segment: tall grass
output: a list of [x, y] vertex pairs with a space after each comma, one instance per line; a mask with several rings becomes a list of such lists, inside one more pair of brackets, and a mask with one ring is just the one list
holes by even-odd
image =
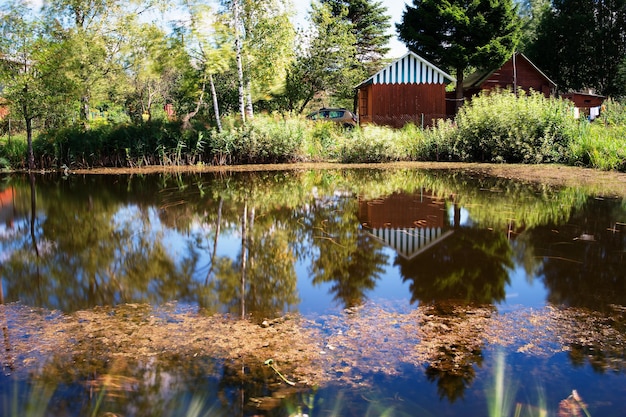
[[605, 170], [614, 170], [626, 172], [626, 125], [603, 125], [597, 121], [581, 125], [580, 133], [571, 144], [569, 150], [570, 164], [577, 165]]
[[277, 115], [258, 115], [244, 124], [240, 123], [236, 118], [227, 118], [223, 124], [224, 128], [222, 132], [212, 131], [207, 144], [208, 156], [212, 163], [223, 164], [270, 163], [292, 162], [300, 159], [302, 155], [301, 149], [307, 134], [307, 126], [305, 120], [298, 118], [287, 118]]
[[[100, 123], [89, 129], [74, 127], [44, 132], [36, 137], [33, 144], [36, 162], [39, 168], [49, 169], [66, 165], [71, 168], [106, 166], [110, 167], [156, 165], [279, 163], [303, 161], [333, 161], [349, 163], [404, 161], [448, 161], [527, 163], [564, 163], [601, 169], [626, 171], [626, 106], [611, 100], [607, 101], [601, 117], [592, 123], [574, 119], [572, 103], [535, 93], [515, 95], [508, 90], [477, 96], [464, 106], [454, 120], [439, 120], [435, 126], [426, 129], [410, 124], [398, 129], [367, 124], [350, 130], [329, 122], [312, 122], [300, 116], [286, 116], [271, 114], [259, 114], [244, 124], [236, 117], [225, 117], [222, 132], [201, 125], [185, 130], [176, 122], [154, 121], [137, 125], [126, 123], [114, 125]], [[26, 150], [25, 137], [13, 135], [10, 143], [4, 136], [0, 142], [0, 167], [26, 168]]]

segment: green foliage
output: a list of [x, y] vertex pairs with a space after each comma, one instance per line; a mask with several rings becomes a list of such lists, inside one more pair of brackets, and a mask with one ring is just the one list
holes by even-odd
[[521, 29], [521, 36], [519, 50], [525, 51], [527, 46], [533, 44], [536, 40], [538, 32], [537, 27], [542, 20], [545, 13], [550, 11], [551, 0], [524, 0], [518, 3], [519, 7], [518, 12], [520, 16], [522, 26]]
[[571, 104], [560, 99], [546, 98], [541, 94], [532, 92], [528, 95], [521, 94], [519, 98], [509, 91], [503, 91], [495, 93], [482, 94], [474, 98], [459, 111], [456, 120], [458, 128], [454, 149], [455, 156], [464, 161], [523, 163], [564, 162], [568, 148], [577, 130], [577, 123], [573, 117]]
[[330, 5], [333, 15], [337, 16], [341, 16], [352, 25], [352, 31], [355, 35], [355, 59], [365, 66], [365, 71], [367, 75], [372, 73], [379, 69], [378, 64], [385, 56], [389, 50], [387, 45], [391, 36], [388, 32], [390, 18], [387, 14], [387, 10], [380, 1], [364, 0], [322, 0], [322, 3]]
[[37, 160], [41, 162], [47, 167], [66, 165], [70, 167], [123, 166], [188, 164], [197, 162], [198, 136], [183, 134], [179, 124], [159, 121], [153, 121], [142, 125], [124, 124], [113, 127], [103, 124], [91, 129], [78, 126], [53, 130], [39, 136], [33, 144]]
[[[43, 170], [66, 165], [71, 168], [106, 166], [111, 167], [154, 165], [193, 165], [203, 163], [215, 165], [261, 163], [279, 163], [303, 161], [359, 163], [375, 163], [397, 161], [447, 161], [527, 163], [563, 163], [606, 169], [626, 171], [626, 114], [623, 104], [609, 100], [600, 118], [591, 123], [574, 119], [571, 103], [536, 93], [523, 94], [518, 98], [508, 90], [478, 96], [462, 108], [455, 120], [439, 120], [435, 126], [425, 129], [409, 123], [399, 130], [384, 126], [366, 125], [349, 130], [331, 122], [307, 120], [300, 116], [272, 114], [261, 114], [243, 124], [239, 118], [225, 117], [222, 132], [197, 124], [190, 129], [182, 129], [180, 123], [155, 121], [137, 125], [126, 123], [115, 126], [103, 123], [88, 129], [82, 126], [50, 130], [37, 137], [33, 143], [37, 163]], [[12, 169], [26, 167], [26, 138], [14, 136], [0, 148], [0, 155]]]
[[12, 169], [27, 166], [26, 160], [27, 150], [28, 150], [26, 137], [22, 134], [16, 136], [12, 135], [10, 139], [4, 137], [0, 144], [0, 169]]
[[601, 118], [605, 125], [616, 126], [623, 125], [621, 126], [626, 126], [626, 105], [623, 104], [615, 100], [608, 98], [603, 104], [603, 108]]
[[329, 4], [323, 4], [313, 3], [310, 17], [313, 28], [300, 43], [300, 49], [295, 60], [286, 70], [285, 87], [284, 92], [280, 95], [288, 110], [302, 113], [308, 104], [317, 95], [326, 93], [338, 101], [333, 104], [337, 104], [346, 99], [352, 100], [354, 94], [353, 87], [362, 80], [364, 75], [362, 66], [357, 61], [356, 37], [352, 30], [352, 24], [347, 18], [348, 11], [346, 7], [340, 7], [334, 12]]
[[212, 130], [208, 145], [208, 151], [212, 163], [220, 165], [224, 164], [267, 163], [292, 162], [298, 159], [301, 154], [301, 145], [305, 142], [306, 130], [306, 123], [300, 119], [292, 118], [286, 119], [280, 116], [257, 116], [243, 125], [232, 118], [224, 120], [225, 129], [221, 132]]
[[368, 126], [365, 128], [353, 131], [349, 140], [344, 141], [341, 148], [341, 161], [349, 163], [356, 162], [373, 163], [394, 161], [399, 159], [400, 155], [397, 138], [399, 136], [392, 130], [387, 128], [375, 126]]
[[622, 124], [618, 126], [605, 126], [597, 122], [581, 125], [581, 134], [572, 143], [570, 147], [570, 163], [574, 165], [581, 165], [604, 170], [613, 170], [626, 171], [626, 124]]
[[326, 160], [338, 160], [340, 153], [340, 143], [344, 140], [345, 130], [333, 122], [319, 121], [317, 122], [310, 122], [308, 129], [309, 133], [304, 144], [304, 151], [308, 159], [315, 161]]
[[478, 0], [469, 2], [462, 0], [457, 0], [442, 2], [438, 0], [413, 0], [413, 6], [406, 6], [401, 23], [397, 27], [400, 39], [413, 51], [445, 70], [454, 71], [458, 82], [457, 90], [462, 89], [463, 72], [469, 67], [482, 68], [496, 68], [509, 58], [516, 47], [520, 36], [520, 23], [513, 0]]
[[527, 49], [528, 57], [558, 85], [561, 91], [568, 91], [592, 88], [605, 95], [626, 95], [626, 88], [619, 74], [619, 68], [626, 54], [626, 5], [623, 0], [611, 1], [579, 0], [575, 1], [555, 0], [542, 16], [537, 28], [536, 39]]

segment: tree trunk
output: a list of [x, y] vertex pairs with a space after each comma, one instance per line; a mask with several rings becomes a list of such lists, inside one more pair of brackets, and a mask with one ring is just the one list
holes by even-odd
[[223, 203], [223, 199], [221, 196], [218, 207], [218, 214], [215, 235], [213, 245], [213, 251], [211, 257], [211, 265], [205, 279], [205, 286], [207, 286], [210, 281], [213, 274], [214, 266], [217, 253], [217, 245], [220, 233], [221, 227], [221, 223]]
[[245, 91], [246, 89], [246, 114], [247, 118], [252, 119], [254, 116], [252, 99], [251, 88], [251, 83], [249, 79], [246, 82]]
[[235, 44], [238, 79], [238, 84], [239, 104], [242, 120], [245, 124], [246, 119], [245, 100], [244, 82], [242, 58], [242, 52], [240, 26], [240, 7], [239, 0], [234, 0], [233, 5], [235, 32]]
[[89, 119], [90, 108], [89, 105], [89, 96], [90, 95], [86, 94], [81, 97], [80, 118], [86, 127]]
[[218, 129], [218, 132], [222, 133], [222, 127], [220, 118], [219, 105], [215, 87], [213, 79], [212, 74], [209, 74], [209, 80], [211, 92], [213, 103], [213, 107], [216, 120], [216, 124]]
[[455, 93], [455, 116], [458, 112], [458, 111], [463, 104], [464, 100], [464, 91], [463, 87], [464, 77], [462, 68], [456, 68], [456, 77], [457, 79]]
[[197, 114], [204, 103], [204, 99], [203, 101], [206, 86], [204, 82], [203, 82], [200, 96], [196, 104], [196, 108], [191, 112], [186, 114], [182, 119], [182, 128], [184, 129], [188, 129], [191, 127], [190, 120]]
[[244, 204], [244, 209], [242, 219], [242, 244], [241, 267], [241, 319], [245, 319], [245, 301], [246, 279], [246, 271], [247, 267], [246, 263], [247, 257], [247, 250], [248, 246], [247, 239], [247, 220], [248, 216], [247, 211], [247, 200]]

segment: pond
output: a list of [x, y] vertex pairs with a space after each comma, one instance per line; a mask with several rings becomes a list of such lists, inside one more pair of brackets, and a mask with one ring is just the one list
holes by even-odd
[[626, 383], [626, 202], [619, 190], [558, 186], [490, 177], [465, 169], [338, 169], [134, 175], [70, 175], [6, 176], [0, 189], [1, 305], [3, 374], [0, 378], [0, 414], [20, 416], [599, 416], [623, 416]]

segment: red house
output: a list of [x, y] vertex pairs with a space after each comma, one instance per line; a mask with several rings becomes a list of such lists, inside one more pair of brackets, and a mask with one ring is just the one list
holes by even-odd
[[358, 111], [360, 123], [365, 124], [369, 123], [399, 127], [411, 122], [421, 126], [431, 126], [436, 119], [446, 117], [445, 85], [455, 81], [455, 79], [413, 52], [409, 52], [401, 58], [393, 62], [357, 86]]
[[541, 93], [548, 97], [556, 94], [556, 89], [557, 85], [551, 80], [524, 55], [516, 51], [513, 56], [500, 67], [493, 70], [478, 71], [468, 76], [463, 82], [465, 98], [468, 98], [478, 94], [482, 91], [497, 89], [510, 89], [514, 91], [521, 89], [527, 92], [531, 90]]

